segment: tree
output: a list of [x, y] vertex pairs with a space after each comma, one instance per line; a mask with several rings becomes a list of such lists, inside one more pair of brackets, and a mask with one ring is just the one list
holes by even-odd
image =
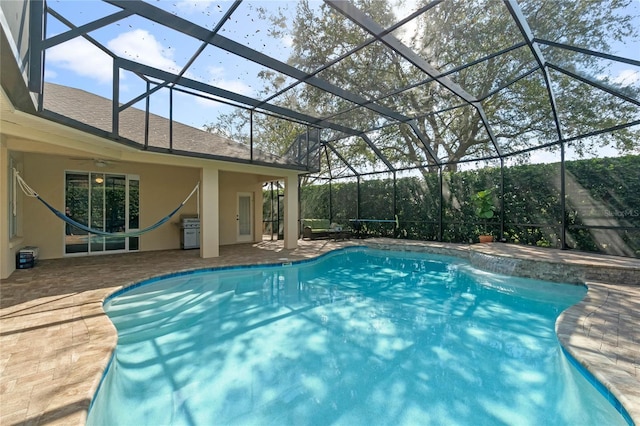
[[[335, 85], [414, 119], [423, 139], [406, 124], [398, 124], [372, 111], [303, 83], [286, 92], [276, 102], [294, 110], [307, 111], [353, 129], [364, 129], [384, 155], [397, 167], [427, 166], [436, 163], [427, 146], [455, 172], [458, 161], [495, 156], [498, 149], [506, 153], [555, 142], [559, 139], [544, 75], [527, 45], [492, 56], [523, 41], [522, 35], [504, 3], [494, 0], [443, 1], [390, 34], [410, 47], [425, 61], [480, 102], [475, 105], [468, 104], [379, 40], [352, 53], [328, 68], [322, 69], [329, 61], [362, 44], [371, 36], [326, 4], [318, 6], [305, 0], [298, 3], [295, 19], [289, 23], [281, 10], [267, 17], [274, 25], [273, 35], [279, 37], [291, 36], [293, 45], [288, 63], [307, 72], [319, 71], [317, 76]], [[544, 39], [604, 52], [612, 52], [611, 43], [639, 37], [631, 16], [623, 12], [632, 0], [610, 0], [604, 8], [599, 1], [532, 0], [520, 2], [520, 6], [535, 36]], [[640, 119], [638, 106], [571, 77], [555, 68], [547, 68], [557, 103], [563, 137], [570, 138]], [[544, 59], [557, 66], [638, 99], [639, 87], [604, 78], [611, 63], [590, 55], [540, 44]], [[355, 6], [385, 29], [424, 4], [418, 5], [408, 12], [402, 1], [372, 0], [354, 0]], [[594, 152], [602, 146], [613, 145], [621, 152], [635, 152], [639, 146], [638, 130], [627, 128], [573, 144], [579, 153]], [[262, 138], [271, 141], [272, 148], [289, 143], [293, 134], [289, 125], [273, 126], [267, 124], [273, 117], [261, 115]], [[343, 157], [362, 168], [376, 156], [365, 143], [337, 143]], [[283, 82], [273, 73], [263, 72], [264, 96], [282, 88]], [[240, 114], [223, 116], [209, 127], [230, 130]], [[486, 130], [478, 105], [482, 108], [495, 137], [497, 148]], [[323, 134], [324, 139], [338, 138], [339, 134], [330, 131]], [[479, 61], [466, 69], [461, 66]]]

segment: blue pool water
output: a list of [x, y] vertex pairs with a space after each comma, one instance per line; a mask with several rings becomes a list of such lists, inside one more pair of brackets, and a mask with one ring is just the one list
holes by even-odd
[[88, 425], [461, 425], [625, 425], [625, 419], [565, 357], [554, 333], [554, 322], [561, 311], [582, 299], [586, 288], [485, 273], [456, 258], [355, 248], [340, 250], [314, 261], [278, 267], [259, 267], [193, 273], [160, 280], [121, 293], [107, 302], [104, 308], [117, 328], [119, 340], [112, 362], [94, 399], [88, 418]]

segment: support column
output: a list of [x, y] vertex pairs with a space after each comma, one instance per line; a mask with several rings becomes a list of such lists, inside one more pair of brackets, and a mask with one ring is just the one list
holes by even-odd
[[293, 249], [297, 248], [297, 243], [299, 234], [298, 217], [298, 177], [296, 174], [285, 177], [284, 204], [284, 249]]
[[219, 171], [215, 168], [202, 168], [200, 174], [200, 197], [199, 201], [200, 211], [200, 257], [204, 258], [219, 257], [219, 242], [220, 238], [219, 231]]
[[2, 178], [0, 178], [0, 195], [3, 207], [0, 211], [0, 278], [7, 278], [13, 272], [14, 268], [11, 263], [9, 245], [9, 209], [4, 207], [9, 200], [9, 192], [8, 188], [9, 184], [7, 177], [10, 176], [8, 169], [8, 153], [3, 141], [0, 141], [0, 171]]

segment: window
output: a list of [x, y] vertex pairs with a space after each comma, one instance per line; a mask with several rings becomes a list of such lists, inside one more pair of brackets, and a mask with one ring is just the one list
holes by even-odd
[[94, 229], [115, 234], [115, 236], [94, 235], [71, 224], [65, 223], [65, 253], [69, 254], [80, 253], [98, 253], [103, 252], [137, 250], [139, 246], [139, 237], [119, 237], [116, 233], [124, 233], [138, 228], [138, 211], [139, 177], [120, 174], [76, 172], [67, 172], [65, 178], [65, 214], [75, 221]]

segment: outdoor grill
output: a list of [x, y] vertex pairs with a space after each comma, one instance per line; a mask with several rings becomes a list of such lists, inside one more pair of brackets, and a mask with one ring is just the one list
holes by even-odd
[[188, 216], [181, 216], [180, 227], [180, 244], [182, 249], [194, 249], [200, 247], [200, 221], [198, 217]]

